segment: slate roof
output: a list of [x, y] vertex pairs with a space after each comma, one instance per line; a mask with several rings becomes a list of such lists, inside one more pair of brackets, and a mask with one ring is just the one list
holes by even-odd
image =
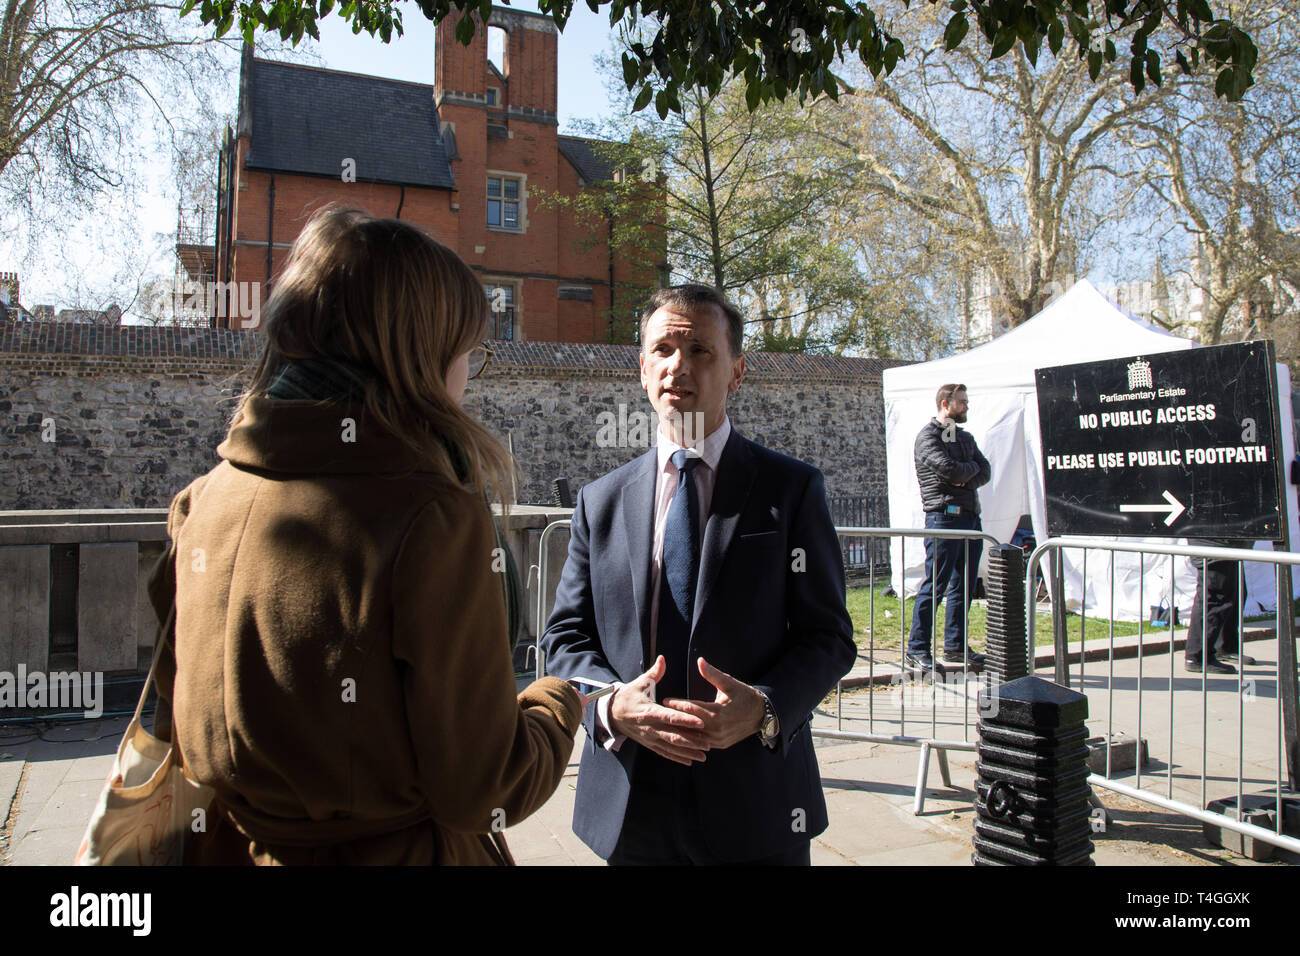
[[[488, 366], [488, 374], [507, 366], [522, 369], [547, 370], [598, 370], [610, 373], [636, 374], [639, 370], [638, 357], [639, 347], [633, 345], [591, 344], [530, 341], [530, 342], [497, 341], [489, 342], [494, 354]], [[901, 360], [746, 351], [746, 376], [803, 382], [879, 380], [884, 369], [913, 363]]]
[[355, 160], [357, 181], [376, 182], [450, 189], [454, 184], [439, 126], [432, 86], [300, 65], [249, 58], [240, 106], [242, 128], [246, 117], [252, 138], [246, 165], [252, 168], [340, 177], [345, 157]]
[[[0, 360], [9, 354], [88, 356], [150, 356], [218, 360], [243, 368], [260, 354], [264, 341], [260, 330], [208, 329], [167, 326], [100, 326], [53, 322], [0, 322]], [[486, 375], [510, 374], [507, 369], [544, 374], [574, 372], [633, 378], [638, 374], [638, 347], [633, 345], [492, 341], [493, 354]], [[912, 363], [898, 360], [748, 351], [746, 355], [746, 377], [807, 384], [835, 382], [879, 382], [883, 369]]]
[[579, 137], [561, 135], [557, 137], [559, 151], [569, 160], [585, 182], [600, 182], [613, 180], [614, 166], [601, 156], [595, 147], [598, 141]]
[[260, 354], [263, 343], [259, 332], [228, 329], [210, 329], [167, 326], [109, 326], [40, 321], [0, 323], [0, 355], [15, 353], [34, 355], [122, 356], [126, 355], [225, 360], [244, 366]]

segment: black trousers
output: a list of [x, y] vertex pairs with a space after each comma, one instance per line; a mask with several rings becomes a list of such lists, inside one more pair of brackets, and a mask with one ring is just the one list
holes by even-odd
[[[1203, 573], [1201, 561], [1193, 559], [1197, 572], [1197, 587], [1189, 624], [1185, 655], [1188, 660], [1200, 660], [1203, 647], [1208, 647], [1207, 658], [1213, 659], [1218, 655], [1239, 653], [1238, 614], [1248, 594], [1243, 573], [1238, 591], [1239, 561], [1208, 561]], [[1204, 612], [1205, 634], [1202, 633], [1202, 616]]]
[[719, 859], [709, 850], [690, 777], [691, 768], [675, 764], [647, 751], [639, 755], [627, 809], [618, 842], [607, 862], [612, 866], [702, 866], [725, 865], [750, 866], [810, 866], [810, 839], [802, 840], [792, 849], [767, 857], [739, 861]]

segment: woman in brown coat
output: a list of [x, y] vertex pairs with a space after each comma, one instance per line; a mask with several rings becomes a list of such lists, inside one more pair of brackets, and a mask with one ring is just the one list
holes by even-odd
[[188, 856], [191, 863], [479, 864], [509, 859], [498, 831], [525, 818], [548, 800], [563, 776], [585, 700], [562, 680], [543, 678], [515, 697], [498, 544], [486, 499], [508, 488], [513, 461], [499, 443], [458, 405], [487, 322], [487, 298], [470, 269], [450, 251], [407, 223], [331, 208], [313, 218], [296, 243], [265, 314], [266, 350], [218, 453], [223, 461], [176, 496], [169, 515], [176, 606], [174, 687], [170, 667], [160, 668], [160, 695], [171, 703], [174, 734], [190, 776], [215, 788], [216, 801]]

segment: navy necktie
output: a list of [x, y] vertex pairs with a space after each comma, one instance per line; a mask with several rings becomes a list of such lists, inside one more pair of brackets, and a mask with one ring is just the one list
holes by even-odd
[[700, 559], [698, 491], [690, 473], [702, 459], [688, 456], [683, 449], [673, 453], [671, 460], [678, 470], [678, 484], [667, 515], [663, 543], [663, 574], [658, 611], [657, 652], [665, 657], [668, 672], [658, 686], [658, 700], [673, 697], [686, 698], [689, 670], [689, 640]]

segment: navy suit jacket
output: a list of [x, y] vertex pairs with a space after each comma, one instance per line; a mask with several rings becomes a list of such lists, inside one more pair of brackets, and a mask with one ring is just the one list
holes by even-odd
[[[822, 477], [817, 468], [754, 444], [733, 429], [721, 456], [704, 536], [690, 642], [691, 660], [703, 655], [711, 664], [766, 693], [778, 715], [781, 734], [778, 748], [766, 748], [756, 733], [725, 750], [713, 750], [689, 771], [710, 849], [721, 859], [739, 861], [769, 856], [791, 849], [826, 829], [826, 810], [809, 724], [813, 709], [850, 668], [857, 654], [845, 602], [841, 551], [828, 510]], [[569, 552], [542, 643], [548, 675], [630, 683], [649, 667], [653, 514], [658, 454], [652, 450], [580, 489], [573, 516]], [[594, 704], [583, 717], [588, 736], [581, 757], [573, 830], [600, 857], [609, 858], [618, 840], [639, 759], [659, 759], [629, 739], [614, 753], [594, 744]], [[712, 701], [716, 692], [693, 667], [689, 675], [689, 697]]]

